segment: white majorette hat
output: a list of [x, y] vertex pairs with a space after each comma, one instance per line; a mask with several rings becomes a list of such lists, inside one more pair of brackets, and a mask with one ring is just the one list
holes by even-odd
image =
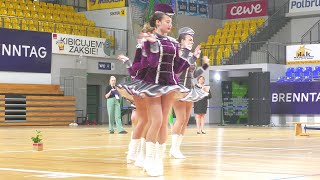
[[178, 32], [180, 36], [182, 34], [187, 34], [193, 36], [195, 34], [194, 30], [188, 27], [183, 27], [181, 28], [180, 28]]

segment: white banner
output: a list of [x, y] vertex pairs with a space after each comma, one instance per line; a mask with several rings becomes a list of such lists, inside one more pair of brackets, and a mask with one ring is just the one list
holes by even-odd
[[127, 30], [128, 28], [128, 10], [127, 6], [122, 8], [105, 9], [101, 10], [89, 11], [82, 12], [86, 15], [86, 18], [90, 20], [94, 20], [96, 26], [112, 28], [119, 29], [123, 29]]
[[295, 45], [287, 46], [286, 49], [286, 60], [287, 64], [319, 64], [320, 62], [320, 44], [307, 44], [305, 45]]
[[64, 34], [53, 33], [52, 36], [52, 53], [61, 54], [75, 55], [79, 55], [95, 57], [110, 57], [110, 42], [103, 38], [99, 38], [83, 36], [79, 36]]
[[308, 12], [316, 11], [319, 12], [320, 10], [320, 0], [290, 0], [289, 5], [289, 13], [293, 13]]

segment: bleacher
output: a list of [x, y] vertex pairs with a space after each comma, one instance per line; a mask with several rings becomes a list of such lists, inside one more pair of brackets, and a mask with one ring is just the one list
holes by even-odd
[[84, 14], [75, 12], [74, 8], [70, 6], [55, 4], [43, 2], [33, 2], [30, 0], [0, 0], [0, 27], [5, 28], [13, 29], [46, 32], [68, 34], [95, 37], [99, 37], [109, 39], [114, 43], [114, 38], [111, 34], [109, 37], [105, 30], [106, 29], [95, 27], [95, 22], [91, 20], [87, 20]]
[[62, 91], [60, 91], [60, 85], [42, 84], [16, 84], [0, 83], [0, 126], [5, 126], [38, 125], [68, 125], [76, 120], [76, 100], [74, 96], [64, 96]]
[[317, 67], [297, 67], [295, 68], [291, 67], [287, 68], [285, 75], [278, 78], [277, 82], [279, 83], [292, 82], [308, 82], [312, 81], [319, 80], [320, 76], [320, 66], [315, 66]]
[[229, 21], [225, 22], [223, 28], [218, 28], [214, 35], [208, 36], [207, 42], [202, 42], [201, 45], [204, 49], [203, 51], [204, 55], [209, 57], [210, 61], [210, 65], [220, 65], [223, 59], [229, 59], [232, 54], [237, 52], [241, 47], [241, 43], [248, 40], [249, 35], [255, 35], [258, 28], [262, 27], [263, 23], [265, 22], [265, 18], [259, 18], [257, 19], [250, 19], [234, 21]]

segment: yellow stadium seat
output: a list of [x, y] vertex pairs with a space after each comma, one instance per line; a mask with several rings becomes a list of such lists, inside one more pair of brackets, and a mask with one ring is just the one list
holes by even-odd
[[21, 25], [22, 30], [28, 30], [28, 26], [26, 21], [27, 20], [23, 19], [22, 18], [21, 23], [22, 27]]
[[68, 23], [68, 20], [66, 16], [64, 15], [60, 15], [60, 18], [63, 23]]
[[11, 16], [16, 16], [15, 11], [13, 8], [9, 8], [8, 10], [8, 14], [6, 15]]
[[72, 12], [76, 12], [75, 11], [73, 6], [67, 6], [68, 11]]
[[1, 8], [0, 11], [0, 15], [5, 15], [5, 17], [8, 13], [6, 8]]
[[247, 39], [248, 35], [244, 34], [241, 36], [241, 42], [243, 42], [247, 41]]
[[28, 0], [24, 2], [28, 3], [26, 4], [33, 4], [33, 1]]
[[53, 22], [48, 22], [48, 27], [52, 29], [54, 29], [55, 25]]
[[71, 24], [75, 24], [75, 20], [74, 20], [73, 16], [67, 16], [67, 22]]
[[52, 14], [48, 13], [45, 15], [45, 19], [48, 21], [53, 21], [53, 19]]
[[69, 10], [68, 9], [66, 5], [61, 5], [61, 9], [65, 11]]
[[39, 13], [45, 13], [45, 9], [44, 9], [40, 7], [35, 10]]
[[45, 27], [41, 26], [39, 26], [38, 31], [43, 32], [45, 32]]
[[220, 37], [222, 33], [222, 28], [218, 28], [215, 34], [215, 36], [219, 36]]
[[21, 10], [28, 10], [28, 8], [27, 4], [24, 3], [20, 3]]
[[4, 2], [0, 2], [0, 8], [6, 8], [6, 4]]
[[19, 20], [16, 18], [9, 18], [11, 19], [11, 23], [14, 24], [20, 24], [20, 20]]
[[257, 26], [259, 27], [263, 27], [262, 26], [265, 21], [265, 19], [263, 18], [259, 18], [257, 22]]
[[235, 35], [235, 30], [230, 30], [227, 37], [234, 37]]
[[220, 38], [226, 38], [228, 36], [228, 32], [222, 32], [222, 34]]
[[14, 4], [14, 9], [17, 10], [22, 10], [21, 6], [17, 3]]
[[54, 9], [60, 9], [62, 7], [58, 4], [54, 4]]
[[84, 26], [88, 26], [89, 24], [89, 22], [85, 20], [86, 21], [82, 21], [82, 25]]
[[14, 7], [14, 6], [11, 2], [7, 1], [5, 2], [6, 8], [10, 8], [13, 9]]
[[45, 2], [41, 2], [38, 4], [42, 7], [48, 6], [47, 5], [47, 3]]
[[31, 11], [31, 17], [34, 19], [38, 19], [39, 17], [38, 18], [38, 13], [35, 11]]
[[48, 10], [49, 9], [54, 9], [54, 5], [51, 3], [47, 3]]
[[54, 22], [58, 22], [57, 23], [61, 22], [61, 20], [59, 16], [58, 15], [54, 15], [53, 18]]
[[233, 51], [238, 51], [239, 49], [239, 44], [233, 44], [232, 47], [233, 47]]
[[65, 24], [64, 27], [67, 34], [71, 34], [71, 25], [69, 24]]
[[5, 18], [4, 19], [4, 28], [10, 28], [11, 30], [12, 26], [11, 23], [11, 19], [7, 17]]
[[23, 13], [25, 18], [32, 18], [30, 11], [26, 10], [24, 10]]
[[43, 20], [43, 21], [47, 20], [45, 14], [43, 13], [38, 13], [38, 18], [39, 20]]
[[44, 32], [53, 32], [53, 28], [52, 30], [50, 27], [44, 27]]
[[88, 27], [87, 32], [87, 36], [94, 37], [95, 36], [94, 33], [94, 27]]
[[251, 19], [250, 23], [250, 27], [258, 25], [257, 24], [257, 19]]
[[81, 19], [75, 18], [74, 22], [76, 23], [74, 24], [81, 25], [83, 23], [79, 20]]
[[22, 11], [23, 10], [16, 10], [16, 16], [19, 17], [24, 17], [24, 15]]
[[30, 25], [29, 28], [30, 31], [38, 31], [38, 28], [34, 25]]
[[220, 37], [215, 36], [213, 43], [213, 45], [219, 44], [220, 40]]
[[233, 23], [230, 27], [230, 30], [235, 30], [237, 28], [237, 24]]
[[100, 29], [96, 28], [94, 28], [94, 37], [96, 37], [100, 38]]
[[80, 15], [79, 16], [81, 20], [86, 20], [86, 18], [85, 14], [80, 13], [76, 13]]
[[227, 39], [225, 38], [221, 38], [220, 40], [220, 44], [226, 44], [227, 43]]
[[228, 49], [226, 48], [223, 53], [224, 60], [225, 59], [229, 59], [231, 54], [231, 49]]
[[95, 22], [91, 20], [88, 20], [88, 25], [91, 26], [95, 26]]
[[28, 10], [33, 11], [35, 11], [35, 6], [32, 4], [28, 4], [27, 8], [28, 6]]
[[232, 44], [233, 42], [233, 37], [228, 37], [227, 40], [227, 44]]
[[224, 23], [224, 27], [230, 29], [231, 23], [231, 21], [227, 21]]

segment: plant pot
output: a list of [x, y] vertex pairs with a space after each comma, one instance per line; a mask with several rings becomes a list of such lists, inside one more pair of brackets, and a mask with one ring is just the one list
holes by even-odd
[[33, 143], [33, 149], [36, 151], [42, 151], [43, 149], [43, 143]]

